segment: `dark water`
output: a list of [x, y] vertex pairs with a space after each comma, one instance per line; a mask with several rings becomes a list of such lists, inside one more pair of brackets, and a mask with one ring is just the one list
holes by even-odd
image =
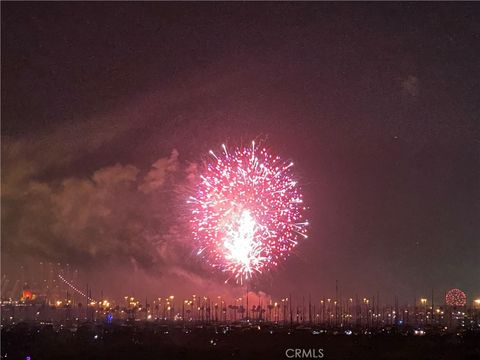
[[353, 334], [314, 333], [311, 329], [297, 330], [262, 328], [257, 327], [228, 329], [215, 327], [186, 329], [157, 326], [83, 325], [74, 332], [68, 329], [55, 329], [51, 326], [36, 326], [23, 323], [2, 328], [2, 359], [26, 359], [29, 355], [31, 360], [50, 359], [300, 359], [448, 359], [480, 359], [480, 333], [440, 334], [419, 336], [397, 332], [370, 334]]

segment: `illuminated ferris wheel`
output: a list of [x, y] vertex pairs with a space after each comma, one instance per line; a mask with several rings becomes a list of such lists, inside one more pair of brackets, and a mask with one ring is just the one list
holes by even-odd
[[445, 300], [447, 305], [452, 306], [465, 306], [466, 304], [466, 294], [462, 291], [459, 289], [455, 288], [450, 290], [446, 293], [446, 295]]

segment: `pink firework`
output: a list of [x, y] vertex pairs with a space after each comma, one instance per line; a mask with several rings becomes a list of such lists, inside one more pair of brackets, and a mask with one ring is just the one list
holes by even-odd
[[446, 304], [452, 306], [464, 306], [466, 303], [466, 294], [462, 291], [458, 289], [454, 288], [454, 289], [449, 290], [446, 295]]
[[212, 266], [230, 274], [239, 283], [256, 273], [261, 273], [276, 266], [281, 259], [285, 259], [298, 242], [299, 238], [306, 238], [306, 228], [309, 222], [302, 219], [302, 214], [305, 209], [300, 191], [293, 177], [293, 163], [285, 163], [278, 157], [269, 154], [265, 148], [258, 149], [253, 141], [251, 147], [237, 148], [229, 152], [223, 144], [223, 151], [219, 156], [210, 150], [212, 158], [206, 165], [196, 189], [196, 195], [189, 200], [193, 207], [192, 214], [193, 235], [198, 246], [198, 253]]

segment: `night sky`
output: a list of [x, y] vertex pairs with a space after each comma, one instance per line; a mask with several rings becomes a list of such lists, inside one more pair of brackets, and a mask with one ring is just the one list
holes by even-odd
[[2, 271], [14, 278], [21, 263], [33, 270], [40, 260], [73, 264], [84, 276], [95, 274], [95, 286], [118, 296], [131, 289], [148, 295], [164, 292], [237, 291], [234, 285], [223, 285], [224, 276], [204, 267], [192, 252], [185, 199], [189, 196], [200, 165], [210, 148], [219, 149], [223, 141], [233, 147], [257, 139], [282, 157], [295, 162], [295, 170], [309, 207], [310, 235], [278, 269], [255, 280], [251, 287], [279, 297], [291, 292], [325, 297], [335, 292], [335, 279], [343, 293], [365, 295], [377, 294], [391, 300], [395, 294], [405, 301], [434, 291], [439, 296], [452, 287], [462, 288], [470, 298], [480, 295], [480, 3], [335, 3], [2, 3]]

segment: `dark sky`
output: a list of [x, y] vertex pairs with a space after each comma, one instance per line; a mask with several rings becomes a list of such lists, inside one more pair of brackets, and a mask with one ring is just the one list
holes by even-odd
[[[459, 287], [471, 297], [480, 295], [480, 109], [480, 5], [476, 3], [335, 3], [2, 3], [2, 264], [4, 272], [13, 276], [20, 263], [45, 260], [72, 264], [86, 273], [97, 270], [105, 276], [99, 280], [119, 289], [119, 282], [130, 281], [141, 291], [142, 282], [151, 291], [196, 287], [213, 291], [223, 280], [198, 264], [189, 254], [191, 244], [185, 233], [184, 200], [192, 187], [191, 176], [204, 153], [224, 142], [234, 146], [260, 137], [281, 157], [293, 160], [310, 212], [310, 236], [278, 270], [255, 281], [255, 288], [278, 297], [291, 292], [331, 295], [337, 278], [344, 293], [399, 295], [405, 299]], [[117, 271], [128, 279], [120, 281]]]

